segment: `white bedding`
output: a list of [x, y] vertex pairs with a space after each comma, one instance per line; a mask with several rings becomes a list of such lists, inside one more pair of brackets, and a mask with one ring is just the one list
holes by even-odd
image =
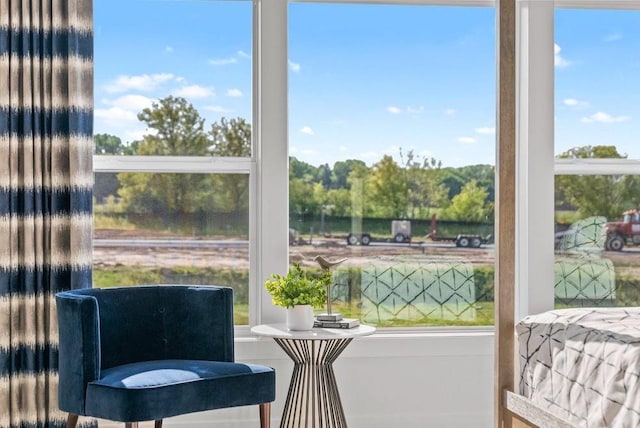
[[640, 307], [627, 308], [582, 308], [555, 310], [527, 317], [516, 325], [519, 348], [520, 372], [520, 392], [540, 406], [580, 427], [640, 427]]

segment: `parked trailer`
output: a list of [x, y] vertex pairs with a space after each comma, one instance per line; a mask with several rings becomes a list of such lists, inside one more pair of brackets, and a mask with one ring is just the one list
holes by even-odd
[[371, 236], [367, 233], [349, 233], [347, 237], [347, 244], [350, 245], [355, 245], [360, 244], [366, 246], [370, 244], [372, 239], [371, 240]]
[[453, 236], [446, 237], [437, 235], [437, 221], [435, 213], [432, 217], [430, 232], [428, 236], [433, 242], [444, 241], [455, 242], [456, 247], [471, 248], [480, 248], [484, 244], [488, 243], [492, 235], [485, 237], [479, 234], [470, 234], [464, 233]]
[[[411, 243], [411, 222], [408, 220], [392, 220], [391, 227], [392, 241], [386, 239], [380, 242]], [[359, 244], [364, 246], [369, 245], [372, 241], [371, 235], [367, 233], [349, 233], [347, 240], [348, 245], [355, 245]]]

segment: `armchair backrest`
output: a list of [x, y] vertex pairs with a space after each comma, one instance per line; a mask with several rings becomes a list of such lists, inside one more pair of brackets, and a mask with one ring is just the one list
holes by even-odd
[[[233, 331], [233, 290], [227, 287], [207, 286], [154, 285], [144, 286], [72, 290], [56, 294], [60, 336], [59, 353], [60, 391], [65, 391], [66, 398], [61, 394], [61, 401], [84, 402], [84, 390], [88, 382], [99, 378], [100, 370], [132, 362], [167, 359], [183, 359], [229, 361], [234, 360]], [[75, 408], [76, 413], [83, 414], [83, 410]]]

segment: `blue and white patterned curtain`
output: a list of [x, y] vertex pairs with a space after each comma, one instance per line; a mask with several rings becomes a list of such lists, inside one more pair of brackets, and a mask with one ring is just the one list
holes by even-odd
[[57, 327], [54, 294], [59, 290], [91, 287], [91, 253], [93, 65], [92, 0], [0, 0], [0, 427], [64, 427], [66, 415], [58, 410], [57, 401]]

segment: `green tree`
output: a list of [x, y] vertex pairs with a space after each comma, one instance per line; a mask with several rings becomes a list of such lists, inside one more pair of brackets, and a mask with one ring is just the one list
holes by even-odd
[[460, 173], [466, 183], [471, 180], [476, 180], [478, 186], [486, 190], [487, 192], [487, 202], [495, 202], [495, 167], [492, 165], [479, 164], [475, 165], [468, 165], [460, 168]]
[[320, 207], [313, 197], [314, 184], [302, 179], [295, 178], [289, 180], [289, 208], [290, 216], [298, 219], [303, 220], [308, 216], [319, 212]]
[[430, 208], [443, 204], [446, 199], [447, 193], [446, 187], [441, 181], [441, 163], [434, 158], [420, 157], [416, 156], [411, 149], [405, 156], [401, 149], [400, 154], [403, 163], [408, 189], [408, 197], [410, 213], [410, 218], [430, 218]]
[[93, 139], [94, 141], [93, 149], [94, 154], [99, 155], [121, 155], [125, 154], [126, 146], [122, 142], [120, 138], [116, 136], [108, 134], [96, 134]]
[[[109, 172], [104, 172], [95, 175], [93, 191], [94, 196], [97, 203], [101, 204], [107, 200], [111, 196], [117, 195], [119, 184], [117, 177], [117, 173]], [[93, 152], [97, 155], [124, 155], [126, 148], [119, 137], [107, 134], [95, 134], [93, 140]]]
[[151, 108], [146, 108], [138, 115], [138, 119], [146, 124], [153, 132], [145, 135], [135, 154], [142, 155], [189, 156], [205, 156], [209, 154], [210, 142], [204, 130], [204, 120], [194, 106], [181, 97], [170, 96], [153, 103]]
[[217, 122], [212, 125], [210, 134], [212, 139], [210, 150], [213, 156], [246, 157], [251, 157], [251, 125], [243, 118], [237, 118], [228, 120], [223, 116], [218, 124]]
[[[229, 120], [223, 117], [220, 121], [213, 124], [210, 133], [212, 143], [209, 149], [212, 156], [251, 157], [251, 126], [245, 119], [240, 117]], [[230, 212], [237, 214], [244, 212], [248, 209], [248, 201], [249, 183], [244, 175], [232, 174], [219, 174], [214, 177], [213, 187], [217, 194], [223, 207]]]
[[348, 181], [349, 174], [356, 168], [366, 168], [366, 165], [362, 160], [349, 159], [348, 160], [335, 162], [332, 171], [332, 188], [337, 189], [350, 189], [350, 185]]
[[312, 165], [305, 162], [299, 160], [292, 156], [289, 159], [289, 175], [290, 179], [300, 179], [309, 182], [315, 182], [318, 175], [317, 168]]
[[332, 173], [331, 169], [328, 164], [324, 164], [319, 166], [317, 170], [317, 176], [315, 181], [320, 182], [325, 189], [329, 189], [332, 184]]
[[352, 196], [350, 190], [345, 188], [341, 188], [337, 189], [330, 189], [327, 193], [326, 202], [327, 200], [327, 205], [331, 206], [330, 214], [333, 216], [337, 216], [342, 217], [351, 216], [352, 210]]
[[448, 199], [452, 199], [455, 195], [459, 194], [465, 184], [472, 180], [476, 180], [478, 185], [486, 190], [488, 201], [494, 202], [495, 195], [495, 168], [491, 165], [469, 165], [456, 168], [450, 167], [441, 169], [441, 182], [445, 185], [448, 190]]
[[328, 193], [323, 184], [321, 183], [313, 183], [313, 190], [311, 196], [320, 209], [328, 204]]
[[396, 163], [392, 157], [388, 155], [384, 155], [381, 161], [374, 165], [369, 180], [371, 192], [371, 196], [368, 200], [370, 204], [374, 205], [374, 210], [379, 216], [383, 217], [406, 218], [409, 201], [409, 190], [406, 178], [400, 166]]
[[[151, 174], [129, 173], [120, 173], [118, 177], [121, 184], [120, 194], [126, 207], [130, 210], [146, 213], [155, 213], [164, 212], [171, 216], [178, 216], [184, 213], [192, 213], [205, 208], [211, 188], [211, 177], [203, 174], [175, 173]], [[151, 108], [144, 109], [137, 117], [145, 123], [150, 131], [136, 147], [135, 155], [194, 156], [205, 156], [209, 154], [210, 141], [203, 129], [204, 121], [194, 107], [183, 98], [170, 96], [153, 103]]]
[[289, 211], [292, 218], [296, 217], [302, 219], [308, 216], [320, 216], [324, 207], [326, 213], [326, 206], [330, 204], [328, 197], [328, 190], [334, 187], [332, 180], [333, 175], [331, 169], [328, 164], [321, 165], [316, 167], [305, 162], [301, 161], [294, 157], [290, 157], [289, 172]]
[[359, 218], [372, 215], [373, 211], [373, 207], [368, 202], [370, 190], [369, 189], [369, 177], [371, 174], [371, 169], [363, 163], [354, 163], [349, 173], [347, 180], [349, 187], [351, 198], [351, 217]]
[[126, 144], [124, 147], [123, 152], [124, 155], [134, 155], [138, 153], [139, 153], [138, 149], [142, 141], [140, 140], [136, 140]]
[[[610, 175], [605, 176], [597, 175], [586, 175], [582, 176], [567, 175], [563, 176], [556, 176], [555, 181], [556, 205], [564, 205], [569, 204], [575, 208], [581, 217], [601, 215], [611, 219], [619, 218], [625, 209], [637, 208], [640, 201], [640, 194], [637, 190], [640, 185], [640, 179], [634, 176]], [[573, 148], [559, 155], [559, 159], [577, 159], [608, 158], [625, 159], [627, 155], [620, 154], [615, 146], [597, 145], [599, 146], [585, 146]]]
[[491, 205], [487, 204], [487, 200], [488, 192], [483, 188], [478, 186], [476, 180], [471, 180], [463, 186], [459, 194], [453, 197], [451, 204], [443, 210], [442, 217], [455, 221], [466, 222], [480, 222], [485, 221], [488, 216], [493, 213]]

